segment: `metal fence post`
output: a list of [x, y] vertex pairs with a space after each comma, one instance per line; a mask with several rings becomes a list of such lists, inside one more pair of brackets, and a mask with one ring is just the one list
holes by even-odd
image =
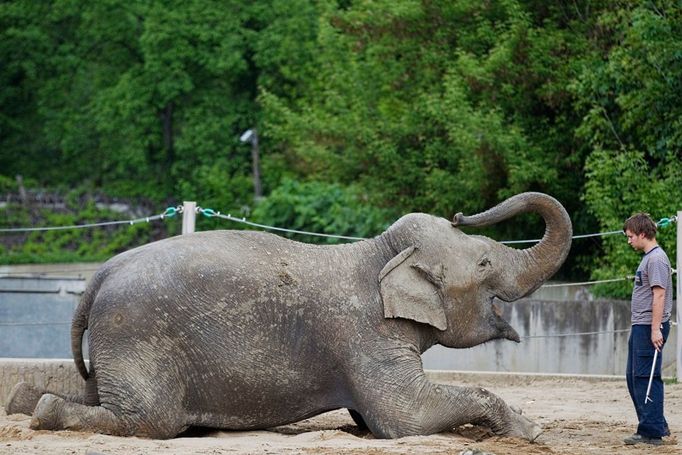
[[682, 279], [680, 279], [680, 274], [682, 274], [682, 211], [678, 211], [677, 214], [677, 290], [677, 306], [675, 311], [677, 314], [677, 327], [675, 327], [677, 331], [676, 336], [677, 334], [677, 380], [678, 382], [682, 380], [682, 332], [682, 313], [682, 303], [680, 303], [680, 298], [682, 295]]
[[192, 201], [183, 201], [183, 212], [182, 235], [192, 233], [195, 231], [196, 204], [196, 202]]

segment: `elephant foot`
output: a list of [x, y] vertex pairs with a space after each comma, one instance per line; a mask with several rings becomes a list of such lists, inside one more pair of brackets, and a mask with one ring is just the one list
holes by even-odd
[[484, 418], [477, 421], [486, 425], [497, 435], [520, 438], [533, 442], [544, 430], [537, 424], [523, 415], [521, 409], [514, 406], [510, 406], [499, 397], [483, 388], [473, 389], [478, 403], [483, 405]]
[[65, 402], [62, 398], [48, 393], [43, 395], [36, 406], [30, 424], [30, 428], [34, 430], [60, 430], [64, 429], [61, 419], [62, 410]]
[[43, 394], [43, 392], [26, 382], [18, 382], [12, 389], [6, 401], [5, 408], [6, 415], [15, 414], [21, 414], [32, 415], [36, 406]]
[[511, 417], [508, 428], [500, 433], [506, 436], [517, 437], [527, 440], [531, 442], [535, 441], [544, 430], [539, 425], [522, 415], [521, 414], [521, 410], [517, 408], [512, 408]]
[[[122, 436], [132, 436], [139, 427], [139, 423], [134, 427], [127, 426], [125, 422], [112, 413], [112, 411], [100, 406], [89, 406], [64, 399], [56, 395], [46, 393], [41, 398], [35, 408], [29, 427], [34, 430], [64, 430], [96, 432], [106, 434]], [[163, 434], [145, 434], [140, 431], [140, 435], [156, 438], [163, 438]], [[176, 436], [177, 431], [170, 436], [165, 436], [165, 438]]]

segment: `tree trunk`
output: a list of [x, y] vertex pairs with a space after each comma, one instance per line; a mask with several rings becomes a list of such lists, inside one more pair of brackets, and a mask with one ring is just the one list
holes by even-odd
[[173, 116], [174, 104], [173, 102], [169, 102], [164, 109], [161, 115], [163, 126], [163, 145], [166, 152], [166, 164], [170, 167], [174, 159], [174, 148], [173, 125]]

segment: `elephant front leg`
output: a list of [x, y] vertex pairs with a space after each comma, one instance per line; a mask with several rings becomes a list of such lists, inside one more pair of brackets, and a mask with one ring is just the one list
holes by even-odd
[[507, 436], [523, 438], [532, 442], [543, 432], [542, 428], [537, 424], [524, 416], [518, 411], [513, 409], [500, 397], [481, 387], [461, 387], [432, 384], [437, 396], [443, 393], [448, 397], [447, 401], [457, 403], [457, 407], [453, 409], [455, 415], [461, 413], [465, 416], [469, 415], [468, 423], [489, 427], [495, 434]]
[[496, 434], [527, 439], [532, 442], [543, 432], [540, 426], [513, 410], [498, 396], [480, 387], [462, 387], [430, 383], [421, 373], [418, 378], [380, 386], [374, 389], [383, 392], [365, 394], [367, 398], [362, 414], [373, 433], [379, 437], [394, 438], [415, 435], [431, 434], [449, 430], [468, 423], [487, 426]]

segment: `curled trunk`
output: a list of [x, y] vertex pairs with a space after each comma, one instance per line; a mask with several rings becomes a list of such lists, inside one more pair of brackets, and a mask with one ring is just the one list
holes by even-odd
[[453, 218], [452, 224], [457, 227], [467, 226], [480, 227], [491, 225], [505, 220], [521, 213], [534, 212], [539, 213], [543, 218], [546, 225], [545, 232], [540, 242], [530, 248], [521, 250], [513, 250], [514, 262], [514, 268], [511, 272], [510, 279], [506, 284], [499, 297], [509, 301], [518, 299], [533, 292], [558, 270], [566, 258], [570, 249], [572, 237], [572, 227], [570, 219], [565, 209], [556, 199], [542, 193], [530, 192], [519, 194], [482, 213], [471, 216], [465, 216], [459, 213]]

